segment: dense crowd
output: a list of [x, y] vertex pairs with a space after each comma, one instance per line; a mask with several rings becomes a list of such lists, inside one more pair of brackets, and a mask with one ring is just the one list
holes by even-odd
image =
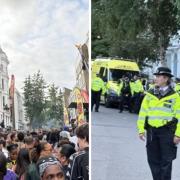
[[29, 132], [20, 132], [16, 131], [10, 132], [4, 131], [2, 130], [0, 134], [0, 180], [49, 180], [53, 179], [62, 180], [89, 180], [89, 126], [87, 123], [77, 127], [73, 132], [69, 127], [64, 127], [63, 130], [51, 129], [53, 130], [47, 131], [40, 130]]

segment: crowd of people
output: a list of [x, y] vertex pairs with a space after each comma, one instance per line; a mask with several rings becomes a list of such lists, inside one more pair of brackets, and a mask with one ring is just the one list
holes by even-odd
[[69, 128], [65, 126], [63, 130], [59, 130], [53, 129], [49, 131], [45, 131], [41, 130], [29, 132], [23, 132], [13, 131], [11, 132], [1, 131], [0, 136], [0, 180], [49, 180], [53, 179], [62, 180], [89, 180], [89, 127], [88, 122], [76, 128], [75, 132]]
[[[154, 88], [155, 84], [153, 80], [143, 77], [139, 75], [134, 75], [130, 74], [126, 73], [128, 74], [122, 76], [122, 78], [117, 81], [117, 86], [116, 90], [115, 87], [113, 90], [116, 95], [118, 100], [118, 104], [119, 112], [122, 113], [124, 109], [128, 109], [129, 112], [138, 114], [139, 112], [142, 101], [146, 93], [144, 93], [148, 91], [153, 88]], [[93, 111], [93, 107], [95, 106], [95, 112], [99, 112], [100, 99], [101, 95], [108, 96], [108, 83], [105, 83], [100, 76], [100, 74], [96, 74], [96, 78], [92, 79], [91, 90], [91, 111]], [[173, 87], [175, 91], [180, 93], [180, 78], [174, 78], [176, 79], [171, 79], [171, 83], [172, 89]], [[114, 102], [111, 104], [114, 105]]]

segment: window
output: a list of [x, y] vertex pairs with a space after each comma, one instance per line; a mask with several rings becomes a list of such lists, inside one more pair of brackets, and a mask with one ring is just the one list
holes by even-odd
[[5, 105], [5, 96], [3, 96], [3, 109]]
[[3, 64], [1, 64], [0, 67], [0, 71], [3, 72]]
[[103, 67], [101, 67], [99, 73], [99, 74], [102, 79], [103, 75], [105, 68]]
[[2, 79], [2, 88], [4, 91], [4, 79]]

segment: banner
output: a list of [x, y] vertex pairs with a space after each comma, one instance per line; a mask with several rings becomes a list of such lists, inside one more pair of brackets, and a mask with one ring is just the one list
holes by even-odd
[[76, 98], [77, 106], [77, 116], [78, 126], [79, 126], [85, 123], [84, 111], [83, 104], [83, 98], [81, 94], [81, 92], [79, 88], [75, 88], [74, 90]]
[[15, 127], [15, 114], [14, 110], [15, 112], [14, 107], [14, 100], [15, 86], [15, 79], [14, 75], [11, 75], [11, 82], [9, 91], [10, 101], [10, 115], [11, 113], [10, 117], [11, 115], [11, 119], [13, 126], [14, 129]]
[[[10, 98], [11, 99], [13, 100], [14, 98], [14, 94], [15, 80], [14, 75], [11, 75], [11, 81], [10, 88], [9, 92]], [[12, 103], [12, 102], [11, 101], [11, 103]]]

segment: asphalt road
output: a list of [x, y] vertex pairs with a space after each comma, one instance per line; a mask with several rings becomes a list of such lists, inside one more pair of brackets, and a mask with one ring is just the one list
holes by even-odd
[[[136, 127], [137, 115], [131, 114], [126, 111], [120, 114], [117, 109], [108, 109], [100, 106], [100, 113], [92, 112], [92, 149], [92, 158], [91, 164], [92, 168], [91, 172], [92, 176], [91, 180], [152, 180], [151, 173], [147, 163], [145, 143], [139, 140]], [[173, 169], [172, 180], [180, 180], [180, 147], [179, 147], [177, 159], [173, 162]]]

